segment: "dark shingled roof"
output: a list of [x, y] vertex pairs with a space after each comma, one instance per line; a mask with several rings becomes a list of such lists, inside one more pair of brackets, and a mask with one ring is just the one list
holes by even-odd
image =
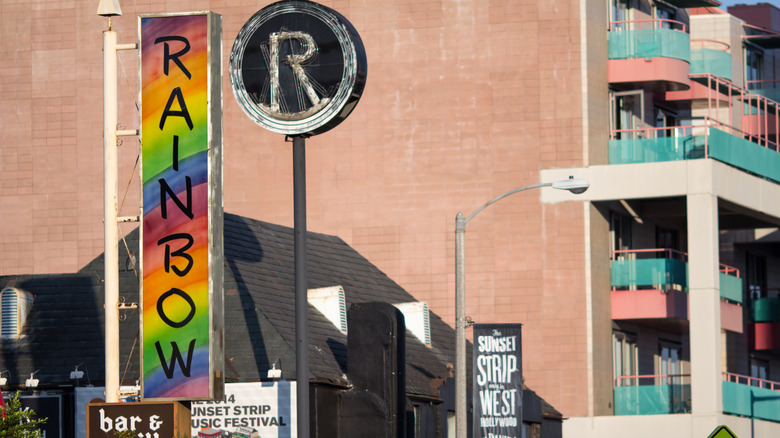
[[[276, 360], [284, 378], [295, 379], [294, 268], [293, 229], [225, 213], [224, 228], [225, 254], [225, 338], [226, 376], [228, 381], [252, 381], [264, 378]], [[0, 344], [0, 370], [9, 369], [9, 385], [18, 386], [34, 371], [42, 386], [73, 383], [68, 376], [77, 364], [86, 373], [83, 380], [102, 385], [104, 374], [102, 255], [75, 274], [0, 276], [0, 288], [15, 287], [32, 293], [35, 299], [22, 337], [16, 340], [3, 340]], [[377, 301], [393, 303], [417, 301], [413, 297], [338, 237], [308, 232], [308, 285], [310, 289], [340, 285], [344, 288], [347, 304]], [[447, 377], [447, 363], [454, 363], [454, 331], [432, 312], [430, 316], [432, 347], [425, 346], [411, 333], [407, 333], [407, 392], [414, 395], [438, 398], [437, 384]], [[309, 305], [310, 334], [309, 363], [311, 380], [347, 387], [346, 337], [316, 309]], [[119, 312], [125, 317], [120, 324], [120, 374], [123, 384], [134, 384], [138, 377], [138, 310], [130, 309]], [[124, 242], [134, 255], [138, 252], [138, 232], [136, 228], [120, 244], [120, 298], [128, 303], [138, 303], [138, 280]]]

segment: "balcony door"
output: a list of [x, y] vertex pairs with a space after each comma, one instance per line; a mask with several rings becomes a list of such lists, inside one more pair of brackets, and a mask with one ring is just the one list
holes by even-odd
[[610, 228], [612, 252], [614, 256], [615, 260], [633, 258], [633, 254], [617, 253], [615, 251], [623, 251], [633, 249], [632, 240], [632, 218], [628, 216], [613, 212], [610, 213]]
[[676, 20], [677, 16], [676, 11], [673, 9], [656, 3], [653, 6], [654, 11], [654, 15], [656, 19], [660, 20], [658, 27], [666, 29], [673, 29], [671, 20]]
[[746, 86], [749, 90], [762, 88], [760, 82], [764, 77], [763, 73], [764, 61], [763, 51], [760, 49], [751, 45], [745, 44], [744, 48], [745, 70], [745, 78]]
[[754, 300], [768, 297], [767, 278], [767, 262], [765, 257], [754, 254], [747, 253], [746, 260], [746, 280], [749, 297]]
[[[621, 22], [630, 20], [631, 0], [611, 0], [610, 3], [610, 18], [609, 16], [611, 22]], [[625, 26], [619, 24], [618, 29], [625, 29]]]
[[682, 348], [679, 343], [671, 341], [665, 341], [661, 340], [659, 343], [659, 349], [656, 358], [656, 384], [667, 388], [669, 400], [669, 413], [679, 413], [690, 412], [690, 386], [686, 384], [687, 376], [684, 376], [682, 357]]
[[625, 377], [638, 376], [638, 352], [636, 336], [628, 333], [615, 331], [613, 334], [613, 374], [616, 386], [629, 386], [640, 384], [636, 379], [626, 379]]
[[763, 382], [769, 380], [769, 362], [765, 360], [759, 359], [752, 357], [750, 360], [750, 377], [752, 377], [761, 380], [751, 380], [750, 384], [753, 386], [763, 387], [765, 382]]
[[656, 107], [654, 110], [655, 114], [655, 118], [654, 122], [655, 128], [669, 128], [667, 129], [656, 129], [655, 132], [656, 137], [673, 137], [677, 136], [676, 128], [678, 125], [678, 118], [674, 113], [665, 109]]
[[665, 376], [667, 377], [659, 377], [670, 384], [677, 384], [681, 383], [682, 368], [681, 361], [681, 353], [682, 349], [679, 343], [668, 341], [659, 341], [659, 352], [657, 358], [656, 371], [659, 376]]
[[637, 130], [643, 127], [644, 113], [644, 94], [642, 90], [631, 90], [633, 91], [615, 92], [610, 92], [610, 113], [611, 129], [613, 133], [613, 139], [630, 139], [644, 137]]

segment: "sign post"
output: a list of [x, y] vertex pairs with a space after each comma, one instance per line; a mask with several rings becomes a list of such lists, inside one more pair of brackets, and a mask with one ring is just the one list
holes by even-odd
[[473, 334], [474, 338], [473, 369], [473, 438], [504, 437], [521, 438], [523, 426], [522, 419], [522, 367], [521, 324], [475, 324]]
[[303, 438], [309, 438], [308, 330], [307, 297], [305, 138], [331, 130], [345, 119], [358, 103], [366, 81], [366, 58], [362, 42], [356, 30], [346, 18], [332, 9], [313, 2], [300, 0], [286, 0], [266, 6], [251, 17], [239, 32], [233, 47], [229, 66], [232, 89], [239, 105], [249, 118], [264, 128], [291, 138], [293, 143], [295, 287], [297, 420], [297, 435]]

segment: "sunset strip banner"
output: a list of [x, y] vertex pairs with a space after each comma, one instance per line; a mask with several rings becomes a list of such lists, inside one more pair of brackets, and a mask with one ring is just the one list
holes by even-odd
[[222, 135], [221, 122], [221, 15], [201, 12], [181, 14], [139, 16], [141, 103], [141, 182], [142, 186], [140, 315], [141, 337], [141, 397], [145, 400], [201, 400], [222, 399], [224, 382], [223, 287]]

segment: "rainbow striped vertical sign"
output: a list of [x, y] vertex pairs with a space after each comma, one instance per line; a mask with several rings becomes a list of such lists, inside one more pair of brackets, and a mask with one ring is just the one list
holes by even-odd
[[224, 382], [223, 288], [223, 260], [221, 89], [221, 16], [206, 12], [169, 15], [140, 16], [141, 146], [142, 219], [141, 224], [141, 397], [145, 400], [205, 400], [222, 398]]

